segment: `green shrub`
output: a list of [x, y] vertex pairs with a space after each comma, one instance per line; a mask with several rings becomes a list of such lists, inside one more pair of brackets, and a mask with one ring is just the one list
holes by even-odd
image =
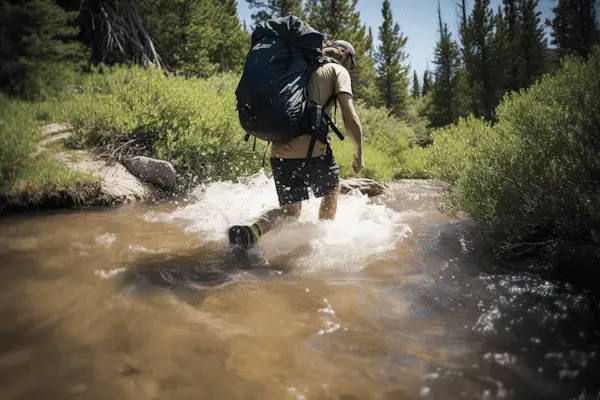
[[[365, 163], [365, 167], [360, 176], [373, 179], [384, 180], [392, 179], [401, 169], [405, 162], [404, 156], [409, 147], [409, 143], [414, 142], [414, 131], [404, 122], [390, 115], [386, 109], [369, 107], [362, 102], [357, 102], [356, 107], [357, 113], [360, 119], [363, 132], [363, 156]], [[332, 136], [334, 154], [341, 167], [341, 176], [345, 178], [356, 176], [349, 164], [353, 161], [353, 145], [349, 136], [342, 143], [334, 136]], [[345, 136], [347, 136], [341, 116], [341, 111], [335, 122]]]
[[401, 166], [400, 170], [392, 177], [395, 179], [429, 179], [430, 175], [427, 169], [426, 162], [426, 157], [429, 153], [429, 149], [418, 146], [415, 146], [404, 152], [404, 162]]
[[414, 144], [421, 146], [427, 146], [431, 144], [431, 137], [428, 118], [426, 116], [426, 112], [431, 106], [431, 93], [423, 97], [419, 97], [418, 99], [410, 98], [410, 102], [407, 108], [407, 112], [405, 118], [408, 124], [414, 131]]
[[[406, 122], [389, 115], [388, 109], [380, 108], [374, 108], [365, 106], [361, 101], [356, 106], [357, 113], [361, 122], [364, 137], [363, 139], [366, 144], [370, 145], [394, 159], [399, 163], [402, 159], [402, 153], [409, 148], [409, 144], [415, 141], [414, 131]], [[343, 124], [340, 112], [340, 121], [339, 126], [343, 129]]]
[[449, 210], [466, 212], [497, 238], [502, 249], [516, 251], [533, 250], [560, 254], [572, 244], [594, 244], [594, 231], [600, 224], [600, 120], [600, 50], [597, 50], [587, 64], [581, 59], [568, 58], [556, 74], [545, 76], [542, 81], [520, 94], [513, 94], [504, 100], [497, 110], [499, 122], [493, 127], [474, 119], [462, 120], [455, 126], [436, 131], [431, 152], [427, 158], [428, 168], [435, 178], [450, 185], [451, 189], [448, 198]]
[[134, 67], [107, 69], [90, 75], [83, 86], [83, 93], [62, 104], [62, 119], [71, 123], [75, 130], [75, 141], [89, 146], [104, 146], [111, 153], [125, 152], [129, 149], [143, 149], [149, 154], [171, 162], [180, 172], [197, 176], [201, 179], [228, 179], [254, 171], [260, 167], [265, 143], [257, 143], [257, 151], [253, 152], [251, 146], [241, 140], [244, 134], [235, 111], [235, 94], [236, 76], [228, 74], [205, 80], [166, 76], [159, 70]]
[[[244, 135], [235, 108], [235, 90], [240, 76], [233, 74], [222, 74], [206, 79], [187, 79], [180, 77], [168, 77], [158, 70], [134, 68], [109, 68], [101, 67], [83, 81], [81, 93], [64, 102], [55, 104], [62, 119], [72, 124], [75, 130], [74, 144], [104, 147], [107, 153], [127, 155], [127, 151], [145, 151], [150, 155], [172, 162], [179, 172], [196, 176], [204, 181], [212, 179], [231, 179], [257, 171], [261, 166], [266, 143], [258, 140], [256, 151], [252, 151], [252, 143], [240, 142]], [[363, 175], [390, 180], [401, 168], [404, 152], [414, 140], [413, 130], [403, 122], [389, 116], [386, 110], [366, 107], [358, 103], [357, 108], [364, 129], [365, 155], [370, 161]], [[342, 152], [338, 156], [349, 164], [352, 158], [352, 147], [346, 147], [349, 137], [343, 146], [334, 145]], [[338, 109], [336, 124], [344, 131], [341, 113]], [[351, 174], [344, 164], [342, 173]], [[54, 108], [50, 114], [58, 112]]]
[[[363, 156], [365, 164], [365, 168], [359, 175], [366, 178], [381, 180], [388, 180], [392, 179], [397, 171], [398, 160], [393, 158], [388, 154], [371, 145], [368, 143], [364, 143], [363, 150]], [[343, 142], [334, 137], [332, 141], [332, 147], [335, 158], [340, 167], [340, 174], [342, 178], [349, 178], [358, 176], [353, 171], [350, 165], [353, 161], [354, 147], [349, 137]]]

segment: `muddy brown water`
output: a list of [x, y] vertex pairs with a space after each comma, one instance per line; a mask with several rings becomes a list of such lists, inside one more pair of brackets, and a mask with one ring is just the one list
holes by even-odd
[[438, 189], [427, 181], [393, 182], [387, 195], [370, 200], [358, 195], [344, 196], [335, 223], [315, 222], [316, 202], [306, 205], [301, 219], [265, 236], [258, 248], [244, 254], [227, 248], [224, 233], [228, 225], [251, 219], [275, 203], [274, 192], [268, 177], [237, 184], [221, 183], [202, 188], [180, 202], [29, 214], [0, 219], [0, 399], [380, 399], [600, 399], [598, 302], [596, 294], [541, 277], [523, 264], [517, 270], [500, 267], [478, 244], [465, 239], [466, 225], [437, 212]]

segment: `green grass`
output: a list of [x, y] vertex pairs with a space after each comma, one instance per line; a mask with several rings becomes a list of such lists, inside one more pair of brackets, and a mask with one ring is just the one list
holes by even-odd
[[99, 189], [100, 185], [99, 179], [88, 174], [74, 171], [54, 158], [54, 154], [61, 146], [57, 143], [51, 144], [48, 149], [34, 156], [37, 144], [41, 138], [41, 126], [49, 116], [49, 112], [54, 106], [48, 107], [47, 103], [31, 103], [0, 96], [0, 198], [9, 206], [25, 207], [34, 206], [39, 203], [54, 198], [69, 196], [74, 200], [86, 198]]
[[23, 170], [30, 162], [29, 157], [35, 149], [37, 142], [41, 136], [36, 122], [31, 116], [31, 109], [29, 103], [22, 101], [10, 99], [0, 95], [0, 194], [12, 186]]
[[[56, 160], [52, 152], [45, 151], [33, 158], [22, 170], [17, 179], [5, 192], [15, 205], [23, 206], [34, 205], [45, 200], [67, 195], [76, 201], [82, 202], [88, 200], [95, 194], [99, 193], [101, 178], [88, 173], [72, 170], [63, 163]], [[26, 202], [21, 203], [25, 198]]]

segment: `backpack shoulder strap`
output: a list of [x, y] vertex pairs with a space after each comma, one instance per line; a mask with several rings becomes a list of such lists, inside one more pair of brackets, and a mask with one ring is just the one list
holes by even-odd
[[337, 60], [331, 57], [325, 56], [321, 56], [318, 61], [319, 66], [326, 65], [324, 64], [331, 63], [335, 63], [341, 65]]

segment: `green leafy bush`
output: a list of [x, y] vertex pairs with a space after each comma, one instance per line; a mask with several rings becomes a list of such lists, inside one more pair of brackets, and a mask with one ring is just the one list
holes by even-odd
[[384, 108], [378, 108], [368, 107], [360, 102], [355, 106], [361, 122], [364, 137], [364, 141], [368, 146], [372, 146], [381, 152], [385, 153], [400, 162], [402, 158], [402, 153], [409, 148], [409, 144], [414, 141], [415, 137], [413, 129], [405, 122], [389, 115], [389, 111]]
[[127, 150], [146, 153], [171, 162], [180, 172], [194, 175], [204, 180], [212, 178], [228, 179], [257, 170], [261, 165], [264, 143], [257, 143], [257, 151], [253, 152], [251, 146], [241, 140], [244, 136], [235, 109], [235, 87], [237, 80], [235, 76], [228, 74], [205, 80], [166, 76], [159, 70], [135, 67], [103, 69], [90, 75], [84, 83], [82, 93], [61, 104], [62, 119], [71, 123], [75, 130], [75, 141], [83, 145], [103, 146], [108, 154], [126, 154]]
[[[397, 171], [399, 161], [388, 154], [365, 142], [363, 150], [363, 156], [365, 163], [365, 168], [359, 175], [366, 178], [381, 180], [388, 180], [392, 179]], [[335, 158], [340, 167], [340, 173], [342, 178], [349, 178], [358, 176], [353, 171], [350, 165], [353, 160], [354, 148], [349, 138], [343, 141], [338, 140], [334, 137], [332, 141], [332, 147]]]
[[419, 146], [415, 146], [404, 152], [404, 163], [401, 165], [400, 170], [395, 173], [393, 177], [395, 179], [429, 179], [430, 175], [427, 169], [426, 162], [426, 158], [429, 152], [428, 148], [424, 148]]
[[[244, 136], [235, 107], [235, 90], [240, 76], [233, 74], [220, 74], [207, 79], [186, 79], [181, 77], [165, 76], [161, 71], [136, 67], [130, 68], [108, 68], [100, 67], [96, 73], [90, 74], [82, 84], [82, 93], [75, 95], [68, 101], [56, 103], [61, 119], [71, 123], [76, 130], [74, 144], [104, 147], [108, 154], [128, 154], [127, 151], [143, 152], [171, 162], [182, 173], [196, 176], [204, 181], [212, 179], [231, 179], [257, 171], [261, 167], [266, 143], [257, 140], [256, 152], [251, 144], [241, 141]], [[363, 175], [384, 179], [391, 179], [403, 163], [403, 154], [415, 137], [412, 129], [404, 122], [392, 117], [383, 109], [369, 108], [361, 104], [357, 106], [365, 134], [365, 156], [370, 161]], [[352, 147], [347, 147], [345, 142], [341, 146], [335, 143], [336, 157], [342, 157], [349, 164], [352, 158]], [[337, 125], [344, 131], [341, 113], [338, 109]], [[343, 166], [343, 172], [350, 175], [350, 170]], [[339, 141], [333, 136], [333, 142]]]
[[[393, 179], [404, 164], [405, 151], [409, 149], [409, 143], [414, 142], [414, 132], [405, 122], [389, 115], [388, 111], [383, 108], [368, 107], [362, 101], [356, 104], [357, 113], [360, 119], [363, 132], [363, 157], [365, 161], [365, 168], [360, 175], [367, 178], [383, 180]], [[353, 159], [353, 145], [349, 136], [342, 143], [332, 134], [332, 145], [335, 157], [341, 167], [341, 174], [343, 178], [355, 176], [350, 165]], [[340, 111], [334, 122], [347, 137]]]
[[455, 126], [439, 130], [434, 133], [434, 144], [427, 160], [428, 168], [435, 178], [450, 185], [448, 200], [449, 210], [465, 212], [497, 238], [502, 249], [521, 252], [531, 250], [562, 256], [574, 244], [597, 244], [595, 231], [600, 225], [600, 79], [600, 50], [597, 49], [587, 64], [582, 59], [568, 58], [555, 75], [545, 77], [537, 84], [519, 94], [513, 94], [504, 100], [497, 110], [499, 121], [494, 127], [475, 119], [463, 119]]

